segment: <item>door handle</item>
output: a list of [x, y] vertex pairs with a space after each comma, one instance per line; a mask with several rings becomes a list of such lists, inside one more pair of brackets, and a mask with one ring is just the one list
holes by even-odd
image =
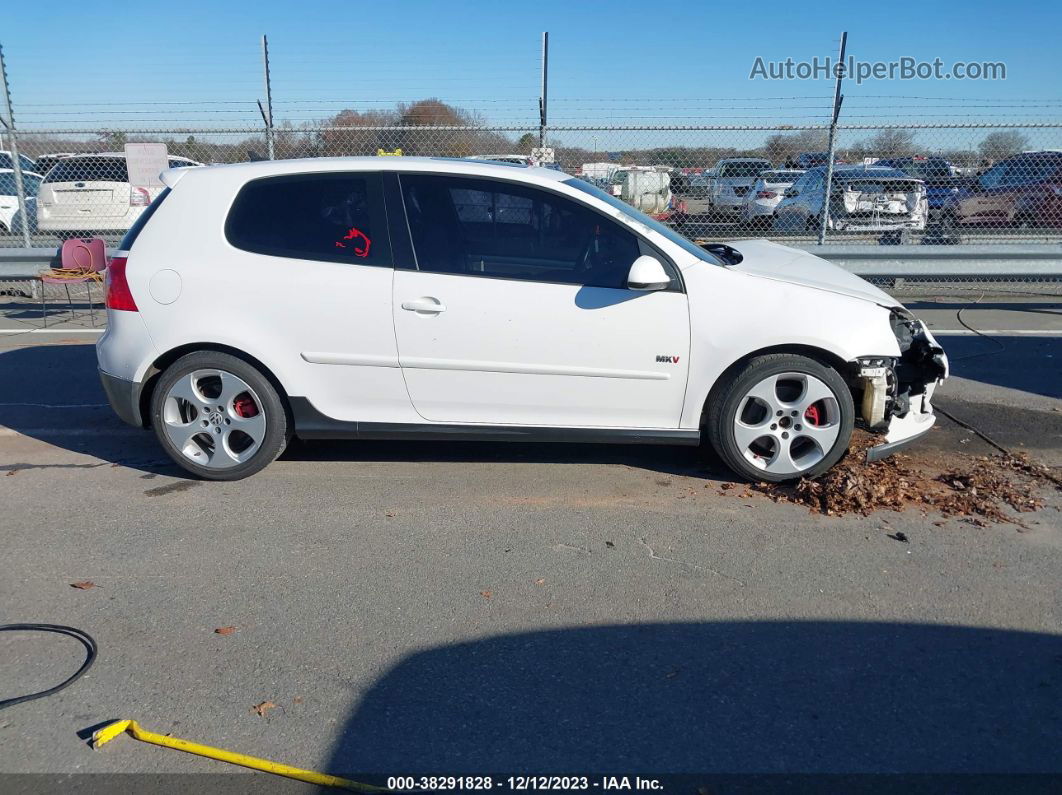
[[401, 308], [404, 310], [427, 314], [438, 314], [446, 310], [444, 303], [433, 297], [427, 296], [416, 299], [401, 302]]

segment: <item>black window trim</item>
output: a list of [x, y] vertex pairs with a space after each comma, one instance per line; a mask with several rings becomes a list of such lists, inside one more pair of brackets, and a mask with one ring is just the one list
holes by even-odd
[[[278, 174], [269, 174], [247, 180], [240, 184], [228, 205], [222, 227], [222, 233], [226, 244], [237, 251], [258, 256], [267, 256], [288, 260], [301, 260], [333, 264], [394, 269], [395, 254], [392, 239], [392, 223], [388, 208], [386, 197], [385, 180], [386, 172], [374, 169], [352, 169], [350, 170], [312, 170]], [[374, 180], [377, 188], [384, 214], [384, 230], [387, 242], [387, 261], [378, 263], [353, 261], [340, 255], [328, 257], [323, 255], [309, 256], [298, 256], [288, 253], [249, 250], [233, 243], [229, 235], [229, 225], [233, 211], [243, 191], [253, 183], [265, 181], [293, 181], [308, 177], [321, 177], [332, 179], [364, 177], [369, 183], [370, 192]]]
[[[578, 198], [535, 182], [446, 171], [416, 170], [387, 171], [397, 177], [399, 206], [401, 210], [402, 229], [396, 231], [404, 238], [408, 236], [409, 246], [412, 256], [413, 267], [407, 269], [421, 271], [413, 243], [401, 187], [402, 175], [419, 176], [442, 176], [489, 181], [541, 190], [574, 202], [610, 222], [621, 225], [623, 229], [635, 237], [642, 255], [655, 256], [673, 273], [672, 285], [658, 292], [676, 292], [686, 294], [686, 289], [682, 273], [673, 260], [642, 234], [628, 224], [622, 223], [612, 216]], [[473, 272], [458, 274], [439, 274], [528, 283], [551, 284], [573, 287], [588, 287], [570, 282], [520, 278]], [[601, 287], [597, 289], [627, 289], [631, 288], [616, 288]], [[426, 273], [439, 273], [435, 271], [422, 271]]]

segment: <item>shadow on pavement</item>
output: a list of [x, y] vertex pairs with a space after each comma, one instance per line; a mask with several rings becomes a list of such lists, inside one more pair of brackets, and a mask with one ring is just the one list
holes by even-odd
[[953, 375], [972, 380], [1054, 398], [1062, 398], [1062, 337], [1038, 336], [1023, 336], [989, 337], [967, 336], [939, 336], [938, 340], [948, 355]]
[[581, 773], [815, 772], [819, 773], [1010, 772], [1062, 772], [1062, 637], [1028, 632], [905, 623], [742, 621], [592, 627], [522, 633], [433, 648], [410, 655], [388, 670], [355, 706], [335, 746], [327, 771], [346, 775], [440, 773]]
[[[134, 429], [121, 422], [110, 409], [98, 378], [93, 345], [49, 344], [0, 351], [0, 425], [63, 448], [147, 472], [178, 477], [189, 477], [168, 459], [151, 432]], [[393, 441], [293, 441], [282, 460], [329, 461], [424, 461], [578, 463], [621, 464], [668, 474], [685, 474], [728, 479], [732, 477], [707, 449], [673, 446]]]

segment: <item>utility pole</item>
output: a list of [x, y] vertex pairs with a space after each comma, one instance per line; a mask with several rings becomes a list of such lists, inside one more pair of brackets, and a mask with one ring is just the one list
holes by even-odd
[[844, 62], [846, 50], [847, 32], [842, 32], [840, 43], [838, 61], [835, 68], [836, 79], [832, 118], [829, 133], [827, 165], [822, 213], [817, 243], [821, 245], [825, 243], [826, 232], [829, 220], [829, 211], [832, 192], [832, 180], [834, 167], [837, 126], [843, 98], [841, 91], [842, 81], [844, 74]]
[[16, 126], [7, 70], [4, 58], [2, 45], [0, 45], [0, 82], [2, 82], [4, 99], [8, 117], [5, 121], [0, 115], [0, 122], [7, 130], [10, 143], [10, 150], [17, 197], [18, 211], [21, 222], [21, 229], [24, 247], [31, 248], [30, 222], [27, 213], [27, 204], [22, 169], [18, 152]]
[[548, 79], [548, 67], [549, 33], [543, 31], [542, 39], [541, 91], [539, 104], [540, 118], [539, 147], [546, 147], [547, 119]]
[[262, 39], [262, 50], [264, 77], [265, 99], [265, 109], [259, 101], [259, 108], [266, 126], [266, 137], [268, 156], [269, 160], [275, 160], [273, 122], [272, 111], [270, 69], [267, 36], [263, 34]]

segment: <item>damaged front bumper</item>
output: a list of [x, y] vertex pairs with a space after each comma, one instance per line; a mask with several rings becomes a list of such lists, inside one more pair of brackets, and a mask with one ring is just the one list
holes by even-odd
[[949, 376], [949, 364], [945, 353], [923, 322], [916, 320], [904, 310], [895, 309], [890, 318], [902, 354], [897, 358], [867, 358], [859, 361], [858, 378], [862, 387], [861, 418], [868, 430], [883, 435], [883, 443], [867, 450], [867, 461], [879, 460], [907, 446], [929, 432], [936, 420], [932, 404], [934, 390]]

